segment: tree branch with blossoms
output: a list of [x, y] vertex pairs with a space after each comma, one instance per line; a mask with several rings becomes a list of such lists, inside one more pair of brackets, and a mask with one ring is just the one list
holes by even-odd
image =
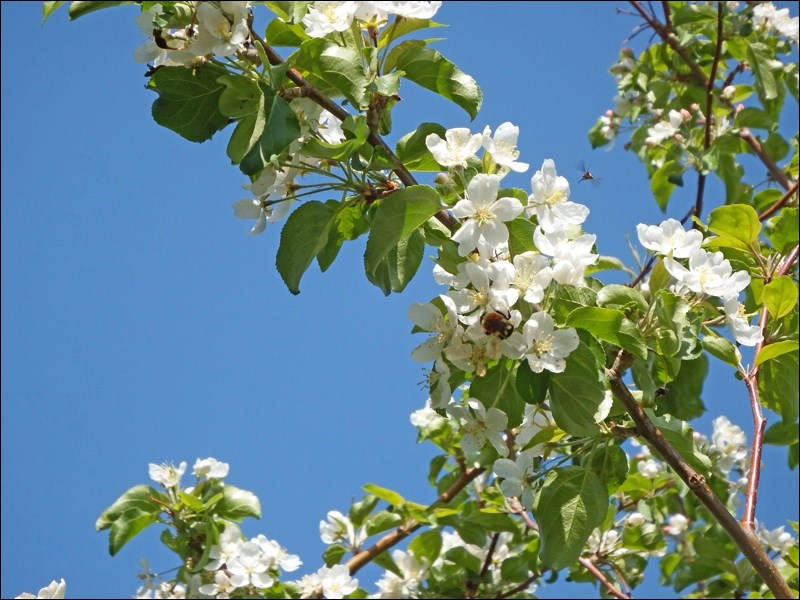
[[[234, 216], [255, 220], [251, 235], [285, 219], [275, 265], [292, 294], [313, 261], [326, 271], [344, 243], [366, 235], [365, 274], [384, 294], [403, 291], [433, 247], [435, 281], [446, 288], [429, 301], [414, 303], [407, 312], [415, 332], [428, 335], [412, 352], [412, 359], [432, 365], [427, 379], [428, 403], [411, 417], [421, 439], [440, 449], [427, 476], [438, 497], [429, 507], [410, 502], [393, 490], [371, 484], [345, 514], [332, 510], [320, 524], [324, 566], [296, 581], [283, 580], [301, 561], [264, 535], [245, 540], [236, 522], [262, 514], [256, 497], [225, 482], [228, 466], [210, 458], [195, 463], [196, 486], [180, 486], [187, 465], [151, 465], [150, 476], [161, 487], [132, 487], [99, 517], [96, 528], [108, 531], [112, 555], [151, 524], [168, 526], [162, 538], [181, 562], [174, 580], [157, 583], [148, 573], [146, 591], [221, 597], [364, 597], [355, 574], [371, 561], [383, 568], [378, 597], [505, 597], [531, 593], [546, 570], [594, 578], [611, 597], [629, 598], [650, 557], [677, 556], [666, 579], [680, 590], [684, 580], [731, 595], [752, 592], [791, 598], [794, 591], [763, 545], [786, 557], [794, 538], [752, 530], [765, 432], [762, 404], [791, 420], [792, 397], [770, 384], [796, 375], [796, 209], [790, 207], [792, 162], [781, 168], [748, 128], [778, 119], [783, 100], [774, 87], [793, 83], [776, 73], [796, 36], [785, 14], [763, 8], [662, 3], [666, 25], [636, 1], [630, 4], [662, 40], [637, 57], [626, 48], [612, 69], [621, 96], [588, 134], [594, 147], [612, 142], [626, 119], [633, 129], [628, 147], [644, 162], [657, 206], [666, 213], [671, 194], [690, 168], [700, 173], [694, 204], [683, 220], [637, 225], [638, 242], [650, 254], [628, 286], [603, 282], [600, 272], [627, 267], [598, 253], [597, 236], [583, 230], [590, 208], [570, 200], [570, 184], [548, 157], [530, 178], [530, 190], [506, 187], [504, 177], [529, 170], [518, 148], [519, 128], [509, 121], [479, 130], [426, 123], [390, 145], [391, 113], [407, 80], [452, 101], [474, 119], [483, 101], [478, 83], [431, 46], [432, 40], [405, 37], [432, 27], [440, 3], [322, 2], [266, 4], [275, 15], [259, 36], [250, 2], [162, 2], [142, 4], [139, 23], [147, 40], [135, 55], [150, 64], [148, 88], [158, 95], [152, 111], [156, 122], [197, 143], [233, 126], [227, 156], [245, 174], [252, 197], [233, 203]], [[747, 474], [744, 433], [720, 416], [710, 442], [691, 427], [710, 355], [743, 375], [756, 424], [743, 528], [733, 514], [738, 487], [730, 473]], [[768, 205], [745, 182], [730, 147], [755, 153], [789, 192], [759, 215], [755, 207]], [[740, 551], [753, 568], [731, 584], [728, 564], [701, 572], [691, 559], [699, 540], [722, 547], [731, 564]], [[726, 201], [701, 222], [707, 176], [714, 172], [725, 186]], [[745, 59], [755, 63], [752, 89], [732, 85]], [[755, 347], [755, 367], [744, 371], [738, 346]], [[73, 19], [104, 7], [75, 1], [69, 8]], [[639, 454], [630, 458], [623, 446], [631, 436], [647, 442]], [[435, 173], [434, 185], [419, 185], [415, 172]], [[755, 92], [752, 107], [731, 106]], [[341, 194], [340, 200], [310, 198], [331, 191]], [[285, 46], [297, 49], [285, 59], [273, 49]], [[648, 454], [651, 446], [672, 470]], [[308, 175], [326, 183], [297, 183]], [[45, 3], [45, 18], [58, 6]]]

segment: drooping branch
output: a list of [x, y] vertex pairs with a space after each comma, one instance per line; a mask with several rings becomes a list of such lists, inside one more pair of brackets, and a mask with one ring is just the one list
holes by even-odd
[[623, 350], [620, 350], [612, 367], [606, 370], [612, 392], [615, 398], [623, 404], [642, 436], [659, 454], [662, 458], [686, 484], [690, 490], [711, 513], [720, 525], [728, 534], [772, 592], [778, 598], [791, 598], [795, 595], [780, 574], [754, 533], [749, 529], [744, 529], [709, 487], [703, 476], [694, 471], [657, 428], [622, 380], [622, 376], [634, 358]]

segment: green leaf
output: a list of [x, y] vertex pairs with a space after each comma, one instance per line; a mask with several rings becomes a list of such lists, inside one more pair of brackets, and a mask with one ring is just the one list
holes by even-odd
[[614, 493], [626, 479], [629, 471], [628, 460], [626, 453], [618, 446], [614, 444], [606, 444], [605, 446], [592, 450], [583, 466], [599, 476], [604, 482], [609, 495]]
[[777, 89], [777, 83], [772, 68], [773, 59], [770, 55], [771, 53], [769, 47], [761, 43], [748, 44], [747, 53], [748, 62], [755, 76], [757, 84], [756, 86], [759, 93], [759, 97], [763, 100], [769, 100], [777, 98], [778, 94]]
[[327, 547], [323, 554], [323, 559], [326, 567], [330, 567], [339, 564], [347, 553], [349, 550], [338, 544], [334, 544]]
[[368, 493], [361, 501], [352, 504], [348, 512], [351, 522], [357, 527], [361, 526], [377, 505], [380, 499]]
[[303, 26], [298, 23], [292, 24], [286, 22], [281, 19], [272, 19], [267, 26], [265, 34], [266, 40], [270, 46], [285, 47], [297, 47], [310, 38], [305, 32]]
[[790, 313], [797, 306], [798, 296], [798, 291], [797, 286], [791, 277], [787, 276], [781, 276], [774, 279], [764, 286], [762, 293], [762, 300], [770, 314], [776, 319], [780, 318]]
[[49, 17], [59, 8], [66, 2], [62, 1], [44, 1], [42, 7], [42, 12], [43, 16], [42, 23], [46, 22]]
[[554, 420], [558, 426], [569, 434], [580, 437], [594, 437], [599, 431], [595, 417], [606, 396], [605, 387], [599, 376], [603, 369], [599, 369], [593, 353], [582, 341], [576, 349], [566, 359], [566, 370], [562, 373], [551, 373], [549, 390], [551, 398], [551, 408]]
[[[715, 240], [713, 245], [722, 245], [748, 251], [752, 249], [758, 238], [761, 229], [761, 225], [755, 210], [752, 206], [741, 204], [732, 204], [719, 207], [711, 211], [708, 222], [708, 229], [719, 236], [722, 240]], [[723, 239], [725, 244], [720, 243]]]
[[261, 518], [261, 509], [259, 500], [252, 492], [240, 489], [234, 486], [225, 484], [223, 490], [224, 497], [217, 506], [217, 512], [220, 517], [231, 520], [239, 520], [245, 517]]
[[606, 308], [616, 308], [622, 310], [635, 309], [641, 312], [646, 312], [648, 308], [648, 304], [639, 290], [637, 290], [625, 285], [614, 284], [610, 284], [605, 286], [597, 292], [597, 302], [599, 306]]
[[98, 518], [95, 525], [97, 531], [101, 531], [110, 527], [119, 517], [125, 511], [134, 508], [142, 512], [154, 512], [158, 514], [169, 500], [165, 495], [151, 487], [146, 485], [138, 485], [131, 488], [124, 493], [108, 508], [104, 510]]
[[442, 56], [438, 51], [420, 45], [403, 43], [394, 49], [400, 53], [396, 57], [396, 67], [405, 72], [405, 78], [452, 101], [462, 108], [474, 119], [482, 103], [482, 94], [480, 88], [472, 77], [463, 72], [454, 64]]
[[334, 261], [344, 241], [352, 241], [368, 231], [369, 227], [364, 217], [362, 206], [357, 204], [348, 205], [329, 200], [328, 205], [334, 206], [336, 212], [332, 225], [329, 229], [326, 245], [319, 252], [316, 258], [321, 271], [326, 271]]
[[764, 435], [764, 442], [773, 445], [783, 445], [790, 446], [798, 443], [798, 423], [785, 423], [781, 422], [775, 424], [768, 428]]
[[609, 270], [620, 270], [633, 276], [637, 275], [631, 269], [624, 265], [624, 263], [615, 257], [601, 255], [594, 264], [590, 265], [586, 268], [585, 274], [590, 275], [599, 272]]
[[160, 513], [169, 501], [165, 495], [146, 485], [137, 485], [128, 490], [100, 515], [96, 522], [95, 527], [99, 532], [110, 527], [109, 544], [109, 552], [113, 556], [129, 541], [149, 525], [156, 522]]
[[737, 113], [734, 121], [735, 127], [746, 127], [754, 129], [759, 129], [770, 130], [774, 128], [775, 122], [773, 118], [762, 109], [755, 107], [747, 107]]
[[156, 71], [150, 79], [147, 87], [159, 95], [152, 107], [152, 116], [158, 124], [174, 131], [191, 142], [204, 142], [228, 124], [228, 119], [219, 109], [219, 100], [226, 86], [218, 81], [228, 71], [214, 64], [206, 64], [196, 69], [191, 69], [180, 66], [174, 67], [164, 67]]
[[402, 524], [403, 519], [399, 514], [383, 510], [378, 512], [367, 520], [366, 529], [367, 535], [371, 536], [397, 527]]
[[576, 466], [553, 470], [549, 473], [539, 495], [534, 511], [535, 518], [540, 527], [541, 541], [540, 558], [544, 564], [555, 570], [573, 566], [577, 561], [592, 531], [602, 523], [606, 515], [609, 500], [605, 485], [599, 477], [590, 471]]
[[294, 141], [300, 136], [301, 130], [296, 114], [285, 100], [276, 94], [266, 84], [258, 83], [263, 95], [263, 117], [265, 124], [259, 140], [241, 161], [239, 170], [248, 175], [257, 175], [271, 160], [273, 155], [279, 155]]
[[525, 252], [536, 250], [533, 240], [533, 235], [536, 227], [530, 220], [524, 217], [518, 217], [513, 220], [506, 223], [509, 233], [509, 248], [512, 256], [516, 256]]
[[625, 317], [623, 311], [607, 308], [583, 307], [576, 309], [569, 314], [566, 325], [583, 329], [588, 331], [598, 338], [616, 345], [629, 351], [643, 359], [647, 356], [647, 348], [637, 325]]
[[653, 175], [651, 179], [651, 189], [658, 204], [662, 211], [666, 211], [667, 204], [677, 182], [684, 171], [684, 167], [675, 161], [670, 160], [664, 163]]
[[442, 546], [442, 540], [441, 533], [436, 530], [428, 530], [416, 536], [408, 545], [408, 549], [419, 561], [431, 566], [439, 556]]
[[543, 371], [540, 373], [536, 373], [531, 370], [527, 361], [521, 361], [517, 370], [516, 377], [516, 386], [519, 397], [525, 402], [531, 404], [540, 404], [546, 400], [547, 392], [550, 381], [550, 371]]
[[390, 43], [408, 34], [425, 28], [438, 27], [444, 26], [429, 19], [409, 18], [396, 18], [379, 34], [377, 48], [381, 49]]
[[[85, 15], [95, 11], [129, 3], [130, 2], [116, 1], [72, 1], [68, 10], [70, 20], [74, 20]], [[61, 2], [57, 4], [64, 4]]]
[[699, 473], [707, 476], [710, 472], [711, 462], [706, 455], [698, 451], [695, 443], [693, 430], [687, 423], [669, 415], [661, 416], [656, 416], [653, 411], [645, 408], [645, 411], [667, 440], [689, 465]]
[[756, 357], [755, 364], [757, 366], [769, 360], [790, 352], [796, 352], [800, 347], [797, 340], [783, 340], [763, 346]]
[[400, 241], [396, 247], [392, 249], [384, 260], [388, 267], [389, 281], [391, 290], [397, 293], [402, 292], [415, 275], [423, 259], [425, 246], [425, 235], [422, 229], [416, 229], [408, 236]]
[[480, 399], [486, 408], [495, 407], [503, 411], [508, 417], [508, 428], [517, 427], [522, 421], [524, 409], [524, 402], [517, 393], [515, 373], [508, 361], [503, 361], [489, 368], [485, 376], [476, 377], [471, 381], [469, 396]]
[[200, 512], [203, 508], [203, 503], [201, 499], [191, 494], [184, 491], [179, 491], [178, 496], [182, 503], [192, 510], [196, 512]]
[[792, 207], [782, 209], [778, 218], [774, 220], [774, 226], [767, 234], [775, 249], [782, 254], [788, 254], [794, 246], [798, 244], [798, 232], [800, 219], [798, 219], [798, 208]]
[[384, 500], [393, 506], [402, 506], [407, 501], [398, 493], [392, 490], [370, 483], [363, 486], [363, 488], [366, 492]]
[[688, 315], [690, 308], [689, 304], [682, 298], [665, 289], [660, 289], [655, 295], [655, 314], [661, 327], [657, 333], [656, 340], [658, 352], [664, 356], [671, 357], [677, 355], [681, 348], [681, 341], [683, 337], [683, 333], [689, 324]]
[[400, 241], [422, 225], [441, 208], [438, 195], [431, 187], [420, 185], [407, 187], [399, 190], [380, 201], [374, 215], [364, 257], [366, 270], [370, 274], [375, 274], [384, 258], [396, 247]]
[[564, 325], [568, 317], [575, 309], [583, 307], [592, 307], [597, 305], [596, 292], [590, 288], [586, 287], [577, 287], [566, 285], [556, 286], [556, 290], [553, 303], [551, 307], [551, 316], [558, 325]]
[[320, 81], [327, 85], [328, 89], [324, 90], [333, 93], [337, 90], [346, 97], [348, 101], [356, 107], [362, 107], [365, 101], [365, 92], [368, 82], [359, 52], [351, 47], [341, 46], [322, 38], [314, 38], [303, 42], [298, 50], [290, 58], [292, 65], [307, 72], [307, 77], [313, 85]]
[[315, 201], [309, 201], [297, 208], [289, 217], [281, 232], [280, 243], [276, 258], [276, 266], [283, 280], [292, 294], [298, 294], [300, 279], [312, 261], [325, 246], [328, 238], [328, 232], [335, 218], [335, 211], [331, 206]]
[[515, 521], [509, 513], [505, 512], [499, 512], [495, 509], [482, 509], [472, 512], [463, 518], [465, 521], [479, 526], [489, 531], [495, 532], [499, 532], [503, 531], [511, 533], [515, 533], [519, 530]]
[[741, 360], [741, 354], [731, 341], [723, 337], [709, 333], [704, 336], [702, 343], [704, 349], [717, 358], [736, 368]]
[[784, 423], [793, 423], [797, 421], [798, 407], [798, 353], [786, 353], [764, 362], [761, 366], [758, 382], [758, 387], [761, 401], [764, 406], [780, 415]]
[[425, 142], [428, 135], [435, 133], [444, 139], [445, 133], [445, 127], [435, 123], [422, 123], [418, 128], [402, 137], [398, 142], [396, 148], [396, 155], [409, 171], [423, 171], [440, 172], [441, 168], [428, 149]]
[[679, 419], [688, 421], [698, 417], [705, 413], [706, 409], [700, 397], [708, 371], [708, 358], [702, 354], [698, 358], [691, 360], [684, 360], [676, 377], [669, 385], [665, 394], [657, 398], [656, 413], [660, 415], [669, 414]]

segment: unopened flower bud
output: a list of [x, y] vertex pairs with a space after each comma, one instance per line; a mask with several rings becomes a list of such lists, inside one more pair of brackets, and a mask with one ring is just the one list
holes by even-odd
[[679, 111], [683, 121], [686, 122], [690, 120], [691, 118], [691, 113], [687, 110], [683, 108]]
[[610, 109], [606, 110], [608, 111], [605, 111], [604, 115], [610, 119], [613, 118], [614, 114], [614, 111]]
[[723, 98], [728, 100], [732, 99], [736, 92], [736, 90], [735, 86], [731, 85], [725, 87], [722, 91], [722, 96]]
[[444, 186], [447, 185], [452, 185], [453, 183], [452, 177], [447, 173], [439, 173], [434, 180], [435, 184]]
[[689, 108], [690, 111], [694, 113], [695, 113], [701, 110], [699, 104], [697, 103], [692, 103]]
[[676, 142], [681, 143], [684, 141], [684, 137], [679, 133], [676, 133], [673, 138]]
[[735, 106], [735, 112], [738, 113], [742, 111], [745, 107], [743, 103], [740, 103]]
[[623, 56], [630, 58], [634, 58], [635, 54], [633, 49], [629, 47], [625, 47], [621, 49], [620, 54]]

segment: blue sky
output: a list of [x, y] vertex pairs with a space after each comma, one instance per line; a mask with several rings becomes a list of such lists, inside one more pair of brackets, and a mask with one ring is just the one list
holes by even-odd
[[[366, 281], [362, 267], [363, 240], [348, 245], [324, 277], [312, 265], [295, 297], [288, 292], [274, 268], [279, 228], [271, 225], [263, 236], [247, 237], [251, 222], [234, 219], [230, 204], [244, 196], [245, 177], [225, 158], [226, 132], [202, 146], [188, 142], [152, 122], [144, 66], [133, 62], [133, 49], [143, 41], [134, 21], [135, 8], [105, 10], [69, 24], [64, 8], [42, 27], [40, 2], [2, 3], [2, 598], [37, 589], [64, 576], [69, 597], [125, 597], [136, 592], [139, 556], [148, 556], [155, 571], [173, 568], [176, 562], [158, 542], [156, 529], [141, 535], [112, 559], [107, 552], [107, 534], [94, 532], [95, 518], [125, 489], [147, 481], [147, 463], [213, 457], [231, 464], [230, 484], [254, 491], [262, 501], [263, 520], [244, 523], [245, 534], [264, 533], [303, 558], [302, 573], [318, 569], [323, 549], [317, 525], [330, 509], [345, 511], [367, 482], [383, 485], [423, 504], [435, 498], [425, 479], [433, 447], [419, 446], [407, 416], [425, 403], [422, 367], [408, 356], [420, 339], [410, 334], [407, 307], [440, 293], [425, 264], [403, 294], [387, 297]], [[616, 86], [607, 71], [638, 20], [615, 13], [615, 3], [451, 3], [446, 3], [435, 19], [450, 26], [431, 34], [445, 39], [435, 46], [481, 84], [485, 104], [472, 126], [474, 132], [509, 120], [520, 126], [521, 159], [533, 165], [528, 174], [510, 175], [510, 183], [529, 190], [531, 174], [549, 157], [574, 184], [580, 177], [575, 165], [584, 159], [604, 183], [573, 185], [573, 199], [591, 207], [585, 230], [598, 235], [599, 250], [632, 264], [626, 242], [638, 222], [659, 223], [663, 218], [651, 198], [644, 168], [621, 147], [592, 152], [585, 133], [610, 105]], [[767, 447], [758, 514], [772, 528], [798, 518], [796, 473], [788, 475], [784, 450]], [[421, 121], [436, 121], [448, 127], [470, 126], [467, 115], [451, 104], [406, 82], [394, 113], [396, 140]], [[710, 435], [712, 418], [724, 413], [751, 435], [751, 420], [744, 386], [712, 359], [712, 372], [702, 396], [710, 412], [695, 424]], [[693, 179], [688, 187], [675, 193], [668, 214], [680, 218], [694, 199]], [[542, 597], [596, 594], [590, 588], [559, 584], [541, 590]], [[653, 571], [638, 595], [673, 595], [657, 586]], [[707, 207], [719, 201], [719, 187], [710, 186]], [[359, 575], [372, 582], [376, 571]]]

